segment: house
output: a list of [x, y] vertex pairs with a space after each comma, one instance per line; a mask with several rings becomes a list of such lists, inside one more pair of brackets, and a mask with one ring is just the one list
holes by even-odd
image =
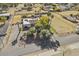
[[0, 17], [4, 16], [2, 17], [7, 17], [8, 20], [10, 18], [11, 14], [7, 13], [2, 13], [1, 12]]
[[68, 8], [65, 6], [61, 5], [59, 6], [62, 12], [63, 11], [64, 11]]
[[66, 17], [69, 21], [76, 22], [76, 18], [75, 17], [67, 16]]
[[31, 26], [30, 21], [29, 23], [27, 19], [23, 19], [23, 28], [28, 27], [30, 27]]
[[4, 13], [0, 14], [0, 16], [10, 16], [10, 14], [8, 13]]
[[53, 12], [53, 8], [52, 4], [46, 3], [42, 5], [43, 7], [44, 12], [45, 11], [49, 11], [52, 10]]
[[39, 19], [37, 18], [24, 18], [22, 21], [23, 27], [30, 27], [35, 24], [35, 22]]

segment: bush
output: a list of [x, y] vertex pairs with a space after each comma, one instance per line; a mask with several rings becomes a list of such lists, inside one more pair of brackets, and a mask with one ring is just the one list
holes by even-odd
[[32, 34], [29, 30], [27, 33], [27, 36], [32, 36]]
[[33, 35], [35, 32], [35, 28], [30, 28], [28, 32], [27, 31], [27, 36], [33, 36]]
[[32, 33], [35, 33], [35, 28], [33, 27], [28, 30]]

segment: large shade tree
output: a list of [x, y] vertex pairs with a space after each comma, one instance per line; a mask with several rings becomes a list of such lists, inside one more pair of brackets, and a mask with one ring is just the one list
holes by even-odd
[[42, 30], [41, 30], [40, 34], [40, 38], [45, 40], [50, 39], [51, 33], [50, 34], [49, 30], [44, 29]]
[[48, 45], [45, 43], [49, 41], [50, 43], [50, 38], [52, 34], [51, 35], [50, 29], [51, 27], [49, 21], [50, 23], [50, 20], [48, 16], [41, 16], [39, 20], [37, 21], [35, 25], [35, 29], [37, 30], [37, 37], [41, 39], [38, 41], [42, 42], [40, 43], [45, 45], [46, 46]]
[[41, 16], [39, 20], [38, 19], [35, 25], [36, 30], [38, 31], [38, 29], [40, 33], [40, 30], [45, 29], [49, 29], [50, 27], [49, 21], [50, 21], [48, 17], [49, 16]]

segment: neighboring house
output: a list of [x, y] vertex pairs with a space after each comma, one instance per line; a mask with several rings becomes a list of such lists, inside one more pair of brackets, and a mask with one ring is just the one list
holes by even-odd
[[0, 16], [10, 16], [10, 14], [8, 13], [4, 13], [0, 14]]
[[68, 8], [65, 6], [61, 5], [59, 6], [62, 12], [63, 11], [64, 11]]
[[74, 6], [75, 5], [71, 3], [67, 3], [65, 4], [60, 4], [60, 6], [59, 6], [61, 10], [61, 11], [65, 11], [68, 10]]
[[45, 6], [42, 8], [46, 11], [48, 11], [53, 10], [52, 6]]
[[6, 13], [2, 13], [1, 15], [0, 13], [0, 17], [3, 16], [8, 18], [6, 19], [9, 19], [11, 15], [12, 14]]
[[65, 16], [69, 21], [78, 23], [79, 21], [79, 17], [76, 15], [72, 15], [74, 16]]
[[67, 16], [66, 17], [69, 21], [76, 22], [77, 19], [75, 17]]

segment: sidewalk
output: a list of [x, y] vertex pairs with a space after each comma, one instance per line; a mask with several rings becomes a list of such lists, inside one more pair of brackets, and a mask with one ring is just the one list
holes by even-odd
[[62, 54], [61, 50], [62, 52], [61, 48], [58, 48], [57, 51], [54, 51], [54, 49], [46, 50], [48, 49], [38, 51], [25, 55], [22, 56], [54, 56], [52, 55], [56, 56], [54, 55], [61, 56], [62, 56]]
[[79, 49], [79, 42], [71, 44], [68, 46], [70, 49]]

